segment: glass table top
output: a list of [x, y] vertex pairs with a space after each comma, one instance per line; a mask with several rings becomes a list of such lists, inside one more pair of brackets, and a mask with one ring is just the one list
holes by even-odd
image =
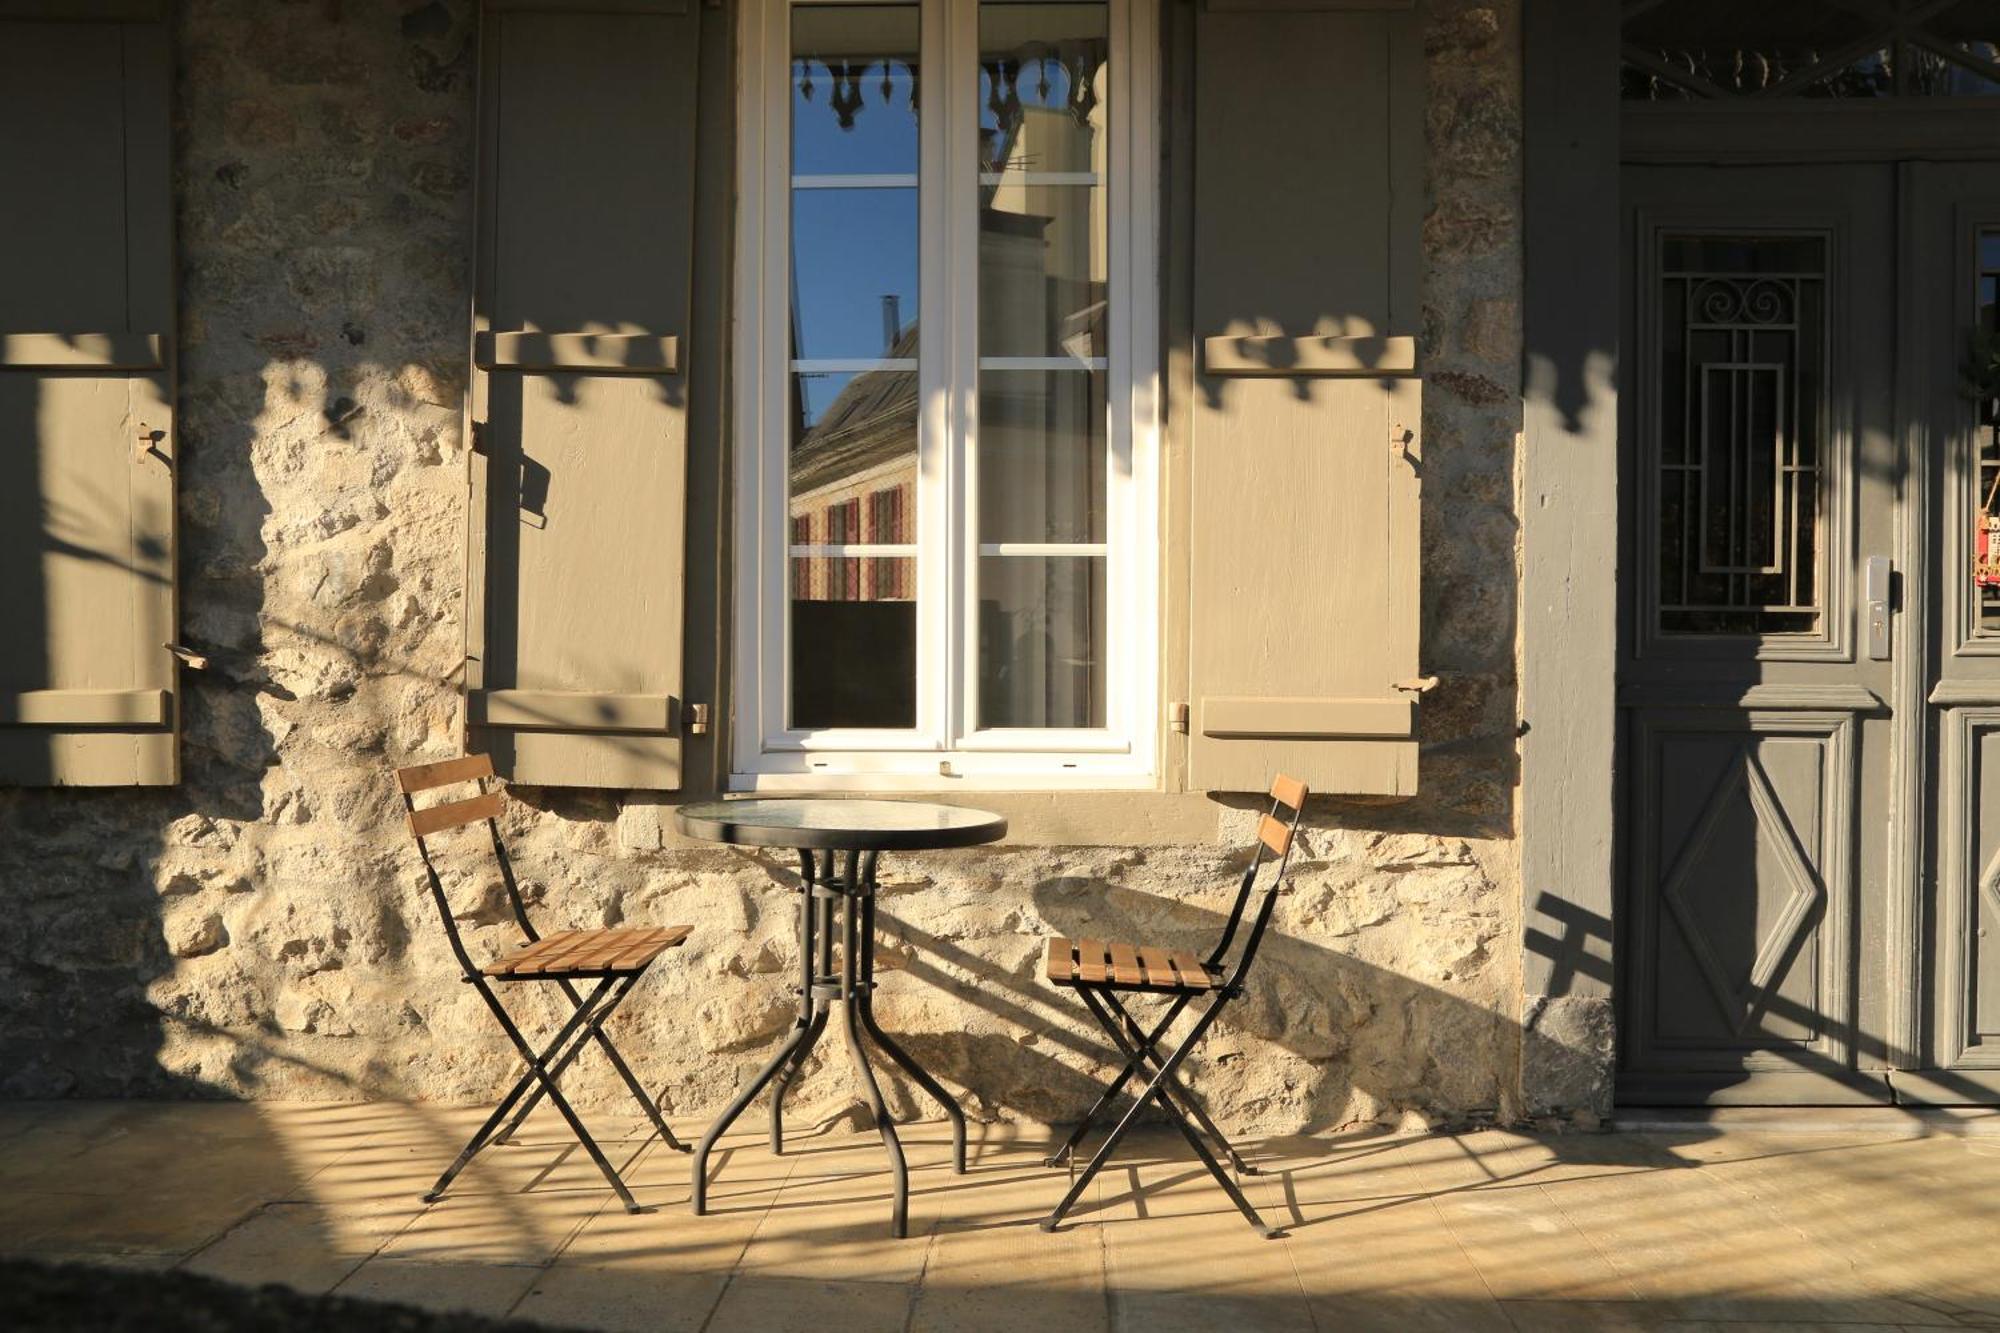
[[959, 847], [995, 841], [1004, 836], [1008, 825], [1003, 817], [983, 810], [929, 802], [856, 799], [798, 798], [760, 798], [682, 806], [676, 817], [681, 830], [692, 836], [730, 844], [806, 848], [874, 850]]

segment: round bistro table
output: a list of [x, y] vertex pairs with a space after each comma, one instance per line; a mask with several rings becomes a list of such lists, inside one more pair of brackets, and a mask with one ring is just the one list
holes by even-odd
[[[692, 1161], [692, 1210], [697, 1216], [706, 1212], [707, 1161], [711, 1148], [760, 1092], [775, 1081], [770, 1108], [771, 1151], [783, 1153], [782, 1106], [788, 1088], [825, 1029], [833, 1002], [840, 1002], [847, 1047], [882, 1136], [893, 1175], [892, 1236], [904, 1237], [907, 1229], [907, 1169], [905, 1157], [862, 1040], [863, 1034], [944, 1108], [952, 1123], [955, 1173], [965, 1172], [966, 1126], [962, 1109], [943, 1087], [882, 1030], [873, 1013], [876, 864], [881, 852], [962, 847], [993, 842], [1006, 834], [1006, 819], [985, 811], [922, 802], [826, 799], [749, 799], [684, 806], [676, 815], [680, 829], [691, 836], [725, 844], [795, 849], [801, 858], [799, 1012], [791, 1034], [764, 1068], [711, 1125], [697, 1148]], [[836, 907], [840, 918], [841, 944], [838, 972], [833, 959]]]

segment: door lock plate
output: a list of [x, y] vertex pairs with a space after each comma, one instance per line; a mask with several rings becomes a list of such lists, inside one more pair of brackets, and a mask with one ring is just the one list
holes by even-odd
[[1866, 649], [1869, 660], [1883, 661], [1891, 658], [1892, 640], [1891, 601], [1892, 570], [1890, 558], [1883, 556], [1868, 557], [1865, 565], [1864, 598], [1866, 625]]

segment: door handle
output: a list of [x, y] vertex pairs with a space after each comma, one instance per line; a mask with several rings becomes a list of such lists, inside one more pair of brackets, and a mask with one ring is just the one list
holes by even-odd
[[1866, 650], [1869, 660], [1883, 661], [1891, 658], [1892, 638], [1891, 618], [1892, 564], [1887, 556], [1874, 556], [1867, 559], [1865, 565], [1864, 590], [1866, 625]]

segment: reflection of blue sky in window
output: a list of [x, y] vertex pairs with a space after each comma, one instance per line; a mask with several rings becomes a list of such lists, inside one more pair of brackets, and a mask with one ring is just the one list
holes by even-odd
[[[915, 175], [920, 163], [915, 66], [919, 20], [915, 6], [841, 6], [800, 7], [793, 10], [792, 111], [792, 171], [795, 176]], [[799, 189], [792, 198], [791, 356], [800, 359], [884, 357], [915, 324], [918, 311], [918, 192], [914, 187]], [[816, 422], [851, 376], [844, 374], [806, 374], [797, 382], [802, 425]]]
[[917, 311], [918, 257], [918, 191], [913, 188], [821, 189], [795, 191], [792, 200], [794, 357], [804, 359], [881, 357], [889, 354], [882, 297], [896, 297], [903, 330], [914, 323]]

